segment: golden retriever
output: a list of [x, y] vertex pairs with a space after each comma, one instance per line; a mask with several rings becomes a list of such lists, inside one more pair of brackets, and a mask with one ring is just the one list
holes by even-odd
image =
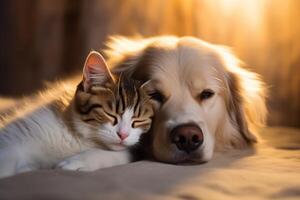
[[149, 81], [147, 89], [155, 104], [156, 115], [152, 128], [152, 149], [154, 157], [160, 161], [172, 163], [193, 162], [201, 163], [210, 160], [215, 152], [235, 148], [244, 148], [257, 141], [256, 132], [258, 127], [264, 125], [267, 112], [265, 104], [265, 98], [266, 94], [265, 85], [256, 73], [251, 72], [241, 67], [241, 62], [225, 47], [214, 45], [193, 37], [184, 37], [164, 36], [145, 39], [133, 39], [117, 36], [110, 39], [107, 43], [108, 47], [106, 51], [109, 64], [115, 74], [125, 72], [134, 78], [144, 82]]

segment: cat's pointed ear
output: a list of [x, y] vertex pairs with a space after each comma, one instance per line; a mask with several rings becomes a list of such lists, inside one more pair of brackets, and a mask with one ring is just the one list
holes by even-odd
[[84, 91], [88, 91], [90, 87], [95, 86], [103, 86], [107, 84], [108, 83], [113, 83], [114, 81], [112, 74], [111, 74], [106, 62], [102, 55], [99, 52], [95, 51], [91, 51], [87, 57], [84, 65], [83, 72], [83, 81]]

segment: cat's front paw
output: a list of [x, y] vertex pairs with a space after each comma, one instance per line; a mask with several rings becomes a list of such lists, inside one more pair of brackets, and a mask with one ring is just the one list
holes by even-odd
[[93, 171], [98, 169], [110, 167], [123, 164], [126, 164], [130, 162], [130, 155], [128, 151], [107, 151], [99, 149], [92, 149], [80, 153], [71, 157], [68, 158], [60, 162], [56, 167], [57, 168], [68, 170], [87, 171]]
[[84, 171], [92, 171], [95, 169], [92, 169], [90, 165], [83, 159], [81, 155], [77, 155], [70, 157], [62, 161], [57, 164], [56, 168], [61, 169], [67, 170]]

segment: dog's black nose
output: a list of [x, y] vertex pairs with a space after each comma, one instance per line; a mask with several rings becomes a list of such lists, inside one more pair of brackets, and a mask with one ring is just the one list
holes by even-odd
[[192, 152], [199, 148], [199, 147], [203, 142], [203, 133], [201, 129], [196, 125], [192, 124], [184, 124], [178, 126], [173, 129], [172, 130], [170, 135], [172, 144], [173, 143], [176, 144], [177, 148], [182, 151], [184, 151], [188, 153]]

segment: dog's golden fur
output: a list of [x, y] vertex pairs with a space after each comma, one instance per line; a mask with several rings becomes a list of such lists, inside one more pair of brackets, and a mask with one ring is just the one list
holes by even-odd
[[[110, 39], [107, 44], [106, 54], [109, 59], [109, 65], [113, 67], [114, 73], [126, 72], [136, 79], [152, 82], [152, 89], [162, 92], [166, 100], [162, 103], [157, 104], [156, 117], [153, 127], [153, 154], [157, 160], [174, 163], [189, 161], [203, 162], [211, 159], [214, 151], [221, 151], [231, 148], [243, 148], [257, 141], [257, 128], [264, 125], [267, 112], [265, 104], [265, 98], [266, 94], [265, 85], [257, 74], [241, 67], [241, 63], [230, 50], [222, 46], [214, 45], [192, 37], [181, 37], [167, 36], [144, 39], [131, 39], [117, 36]], [[204, 144], [196, 152], [188, 155], [179, 151], [168, 139], [170, 129], [177, 125], [188, 122], [196, 123], [204, 131]], [[197, 95], [206, 88], [213, 90], [215, 94], [212, 98], [200, 102]]]

